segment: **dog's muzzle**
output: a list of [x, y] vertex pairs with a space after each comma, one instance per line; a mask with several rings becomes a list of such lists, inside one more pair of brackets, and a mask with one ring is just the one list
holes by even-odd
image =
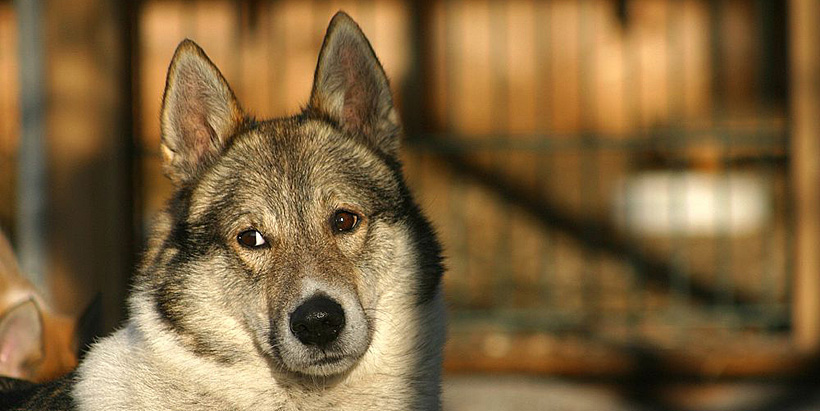
[[371, 338], [369, 321], [355, 293], [343, 289], [328, 287], [311, 287], [299, 294], [306, 296], [293, 301], [292, 305], [283, 307], [281, 314], [270, 316], [272, 331], [269, 335], [273, 357], [282, 363], [286, 369], [303, 375], [320, 376], [335, 375], [349, 370], [368, 350]]
[[304, 345], [313, 345], [323, 349], [327, 347], [337, 339], [345, 325], [345, 312], [339, 303], [324, 295], [316, 295], [301, 304], [290, 316], [290, 330], [297, 339]]

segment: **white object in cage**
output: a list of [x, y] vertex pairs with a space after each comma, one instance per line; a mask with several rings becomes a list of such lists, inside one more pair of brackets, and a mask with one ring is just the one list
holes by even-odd
[[625, 177], [617, 186], [614, 201], [614, 218], [620, 227], [631, 233], [650, 236], [682, 235], [687, 236], [740, 235], [756, 232], [766, 225], [771, 215], [771, 191], [764, 178], [746, 172], [730, 172], [722, 174], [694, 171], [652, 171]]

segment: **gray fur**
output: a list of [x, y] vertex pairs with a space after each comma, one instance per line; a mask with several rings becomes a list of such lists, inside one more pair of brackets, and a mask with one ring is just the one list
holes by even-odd
[[[222, 75], [193, 41], [182, 42], [170, 66], [161, 119], [166, 170], [178, 190], [158, 219], [129, 301], [130, 317], [124, 328], [95, 344], [77, 371], [72, 396], [80, 410], [431, 410], [440, 409], [441, 352], [445, 333], [439, 246], [433, 231], [408, 193], [398, 159], [400, 129], [387, 80], [365, 37], [350, 17], [340, 12], [333, 18], [323, 45], [309, 107], [298, 116], [259, 122], [245, 117]], [[324, 349], [300, 343], [289, 330], [288, 317], [303, 302], [318, 293], [330, 297], [342, 306], [347, 320], [336, 341]], [[335, 232], [330, 223], [336, 210], [352, 211], [362, 218], [350, 232]], [[239, 233], [251, 228], [263, 234], [267, 245], [257, 249], [246, 248], [237, 241]]]

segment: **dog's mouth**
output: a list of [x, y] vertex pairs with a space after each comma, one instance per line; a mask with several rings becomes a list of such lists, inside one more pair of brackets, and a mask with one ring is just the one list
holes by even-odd
[[343, 353], [338, 349], [325, 349], [321, 350], [316, 347], [280, 347], [284, 350], [276, 350], [274, 354], [276, 360], [282, 364], [287, 369], [295, 374], [328, 377], [342, 374], [354, 367], [363, 355], [358, 353], [353, 354]]
[[320, 366], [333, 365], [345, 361], [346, 357], [344, 356], [325, 356], [325, 357], [315, 361], [313, 363], [314, 366]]

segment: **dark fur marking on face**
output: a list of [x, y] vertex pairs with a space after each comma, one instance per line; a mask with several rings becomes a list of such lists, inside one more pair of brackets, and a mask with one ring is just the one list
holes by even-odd
[[172, 281], [166, 280], [159, 284], [153, 293], [157, 311], [163, 321], [169, 329], [180, 337], [179, 341], [197, 355], [210, 358], [221, 364], [233, 364], [241, 361], [238, 356], [231, 355], [229, 350], [225, 350], [214, 344], [211, 336], [203, 334], [189, 325], [186, 315], [180, 308], [186, 305], [186, 294], [182, 291], [184, 286], [183, 273], [175, 272], [177, 280]]
[[224, 365], [231, 365], [239, 363], [243, 360], [240, 355], [232, 355], [231, 351], [218, 347], [211, 343], [211, 337], [198, 334], [194, 334], [194, 342], [193, 351], [196, 355], [213, 359], [218, 363]]
[[[281, 350], [279, 346], [280, 338], [278, 334], [278, 330], [276, 324], [270, 323], [270, 330], [268, 334], [268, 342], [270, 346], [272, 353], [272, 357], [277, 361], [279, 366], [284, 366], [282, 358]], [[271, 316], [271, 318], [275, 318], [275, 316]]]
[[400, 182], [401, 198], [406, 199], [399, 208], [402, 219], [409, 228], [418, 260], [419, 274], [417, 293], [417, 303], [421, 305], [428, 302], [434, 298], [439, 288], [444, 272], [444, 268], [442, 252], [442, 247], [438, 240], [435, 230], [420, 208], [414, 201], [409, 189], [404, 182], [400, 166], [398, 161], [393, 169], [396, 177]]
[[444, 271], [443, 258], [441, 254], [442, 250], [441, 246], [436, 239], [434, 230], [428, 220], [422, 216], [421, 212], [416, 204], [412, 204], [410, 213], [408, 216], [407, 221], [412, 233], [412, 238], [418, 251], [418, 261], [420, 269], [419, 273], [421, 277], [418, 282], [417, 297], [417, 303], [420, 305], [428, 302], [432, 300], [439, 288]]
[[[190, 222], [190, 208], [191, 196], [199, 182], [194, 180], [193, 184], [183, 186], [175, 194], [169, 204], [168, 211], [171, 216], [171, 228], [162, 246], [163, 250], [156, 257], [152, 267], [146, 270], [157, 277], [147, 278], [152, 287], [152, 293], [157, 312], [168, 329], [180, 336], [180, 341], [198, 355], [211, 358], [222, 364], [233, 364], [240, 360], [213, 344], [210, 337], [189, 326], [186, 321], [186, 314], [180, 308], [186, 306], [186, 276], [193, 275], [185, 269], [192, 262], [202, 258], [218, 249], [226, 250], [230, 248], [224, 244], [218, 228], [214, 224], [219, 207], [212, 207], [199, 222]], [[172, 257], [165, 262], [168, 253], [173, 253]], [[215, 201], [214, 205], [222, 205], [223, 201]]]

